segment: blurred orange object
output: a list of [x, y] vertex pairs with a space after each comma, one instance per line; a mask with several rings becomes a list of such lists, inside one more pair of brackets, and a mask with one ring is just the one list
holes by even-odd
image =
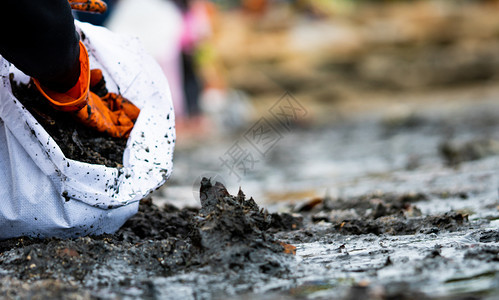
[[72, 9], [85, 12], [98, 13], [103, 13], [107, 10], [107, 6], [106, 3], [101, 0], [68, 0], [69, 3]]
[[280, 245], [284, 247], [284, 253], [289, 254], [296, 255], [296, 247], [290, 244], [287, 244], [283, 242], [280, 242]]
[[266, 0], [243, 0], [242, 3], [243, 8], [247, 11], [251, 13], [258, 14], [262, 14], [266, 11], [268, 3], [268, 1]]

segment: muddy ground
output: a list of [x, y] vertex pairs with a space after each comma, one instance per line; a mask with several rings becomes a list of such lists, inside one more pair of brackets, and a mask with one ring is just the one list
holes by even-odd
[[[177, 176], [156, 198], [157, 203], [194, 203], [193, 186], [184, 183], [195, 181], [201, 170], [224, 181], [234, 192], [240, 186], [271, 212], [290, 213], [277, 216], [276, 220], [293, 220], [286, 230], [273, 230], [275, 238], [297, 247], [294, 263], [286, 277], [276, 277], [253, 281], [248, 298], [259, 297], [294, 299], [496, 299], [499, 291], [499, 222], [499, 147], [499, 107], [497, 86], [461, 88], [458, 93], [437, 91], [405, 97], [405, 103], [388, 100], [375, 109], [354, 114], [340, 122], [311, 128], [295, 127], [288, 133], [264, 156], [255, 155], [260, 161], [240, 180], [219, 161], [236, 140], [244, 141], [243, 133], [224, 143], [217, 140], [199, 147], [186, 146], [177, 151]], [[194, 285], [200, 274], [176, 276], [167, 280], [171, 284], [183, 282], [189, 294], [206, 288]], [[239, 293], [233, 283], [226, 285], [225, 293]]]
[[[58, 239], [36, 240], [27, 237], [0, 242], [0, 289], [7, 298], [72, 298], [79, 299], [142, 298], [146, 299], [161, 298], [209, 299], [230, 297], [276, 299], [495, 299], [499, 289], [499, 174], [499, 152], [497, 148], [499, 120], [499, 89], [492, 87], [476, 89], [467, 88], [457, 107], [455, 95], [450, 102], [440, 93], [442, 103], [430, 105], [421, 99], [414, 102], [412, 112], [404, 117], [375, 111], [327, 126], [295, 126], [239, 181], [222, 166], [219, 159], [239, 136], [215, 138], [198, 145], [179, 145], [176, 156], [176, 172], [168, 186], [141, 203], [140, 211], [114, 235], [63, 240]], [[221, 186], [205, 180], [199, 193], [198, 177], [210, 173], [202, 170], [209, 170], [229, 187], [233, 197]], [[246, 194], [238, 192], [239, 185]]]

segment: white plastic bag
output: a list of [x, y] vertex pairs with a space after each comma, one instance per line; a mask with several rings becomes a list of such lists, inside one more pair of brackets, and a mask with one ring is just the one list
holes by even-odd
[[81, 30], [82, 39], [89, 52], [91, 68], [101, 68], [109, 91], [120, 93], [140, 108], [141, 112], [127, 142], [123, 160], [123, 168], [118, 169], [76, 161], [66, 158], [54, 141], [36, 120], [13, 95], [8, 74], [15, 73], [15, 80], [22, 81], [27, 77], [0, 56], [0, 239], [22, 236], [47, 237], [74, 237], [83, 235], [109, 233], [115, 232], [129, 217], [137, 212], [139, 201], [164, 183], [171, 174], [175, 134], [173, 109], [167, 81], [157, 63], [146, 54], [137, 41], [128, 37], [115, 35], [103, 28], [84, 23], [76, 22], [77, 27]]

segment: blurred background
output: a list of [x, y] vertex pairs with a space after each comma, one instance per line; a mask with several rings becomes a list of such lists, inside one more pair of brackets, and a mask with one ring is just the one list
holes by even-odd
[[105, 26], [116, 33], [136, 36], [157, 60], [168, 78], [176, 111], [177, 145], [172, 179], [152, 198], [178, 205], [197, 205], [197, 184], [202, 176], [212, 177], [227, 184], [233, 193], [240, 185], [246, 193], [271, 209], [282, 210], [285, 203], [298, 203], [318, 197], [340, 197], [382, 190], [405, 192], [472, 189], [473, 185], [465, 174], [479, 170], [490, 172], [499, 168], [499, 1], [492, 0], [241, 0], [117, 0], [108, 2], [110, 9], [107, 15], [99, 17], [82, 13], [78, 15], [80, 20]]

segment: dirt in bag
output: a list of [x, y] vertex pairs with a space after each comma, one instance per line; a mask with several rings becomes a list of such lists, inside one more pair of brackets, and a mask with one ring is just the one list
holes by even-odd
[[93, 164], [100, 164], [109, 167], [121, 167], [123, 163], [123, 153], [125, 149], [127, 140], [111, 137], [103, 133], [98, 132], [79, 123], [70, 113], [58, 111], [52, 108], [49, 103], [40, 93], [32, 83], [27, 84], [17, 84], [13, 82], [12, 86], [13, 94], [35, 118], [43, 127], [54, 140], [67, 158]]

